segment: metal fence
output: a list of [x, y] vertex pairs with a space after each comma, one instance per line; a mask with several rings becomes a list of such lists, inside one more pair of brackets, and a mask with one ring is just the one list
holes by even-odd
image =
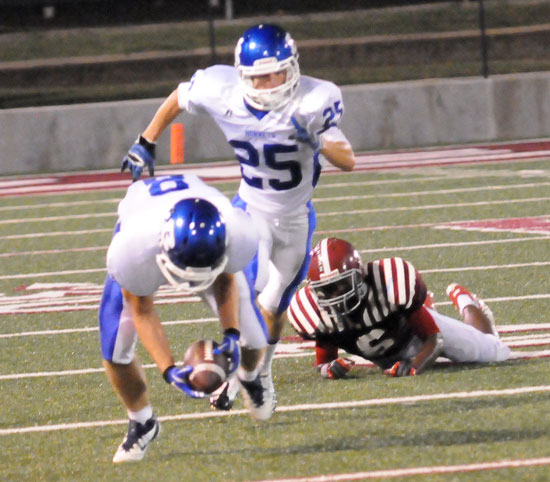
[[[377, 8], [322, 12], [323, 1], [317, 8], [299, 15], [284, 13], [254, 17], [241, 16], [237, 7], [248, 4], [226, 0], [190, 2], [180, 0], [179, 5], [188, 8], [201, 8], [202, 21], [180, 22], [177, 11], [172, 12], [171, 22], [111, 28], [28, 30], [15, 33], [0, 33], [0, 108], [93, 101], [164, 97], [181, 81], [187, 79], [198, 69], [216, 63], [232, 64], [234, 45], [239, 35], [249, 26], [260, 21], [277, 22], [291, 32], [298, 44], [302, 73], [331, 80], [341, 85], [350, 84], [471, 76], [487, 77], [500, 74], [550, 70], [550, 0], [458, 0], [443, 2], [422, 2], [412, 5]], [[151, 8], [151, 2], [135, 0], [133, 8]], [[103, 4], [106, 0], [76, 0], [80, 5]], [[337, 5], [356, 6], [364, 2], [331, 2]], [[157, 0], [167, 10], [172, 0]], [[224, 19], [228, 8], [234, 9], [231, 20]], [[271, 7], [285, 2], [262, 2]], [[288, 2], [303, 6], [305, 2]]]

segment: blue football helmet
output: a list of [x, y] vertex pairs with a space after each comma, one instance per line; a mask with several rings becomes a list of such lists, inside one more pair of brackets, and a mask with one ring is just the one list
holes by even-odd
[[[294, 41], [286, 31], [277, 25], [261, 24], [247, 30], [239, 40], [235, 50], [235, 66], [238, 70], [240, 80], [243, 86], [245, 99], [252, 107], [262, 110], [274, 110], [283, 106], [291, 100], [295, 93], [299, 84], [300, 76], [297, 47]], [[252, 77], [259, 76], [282, 71], [286, 71], [286, 81], [278, 87], [267, 89], [256, 89], [253, 84]]]
[[228, 260], [226, 253], [226, 225], [221, 215], [216, 207], [208, 201], [198, 198], [188, 198], [180, 201], [174, 205], [162, 228], [160, 241], [161, 253], [156, 256], [157, 265], [168, 282], [179, 290], [189, 294], [196, 293], [207, 289], [224, 269]]

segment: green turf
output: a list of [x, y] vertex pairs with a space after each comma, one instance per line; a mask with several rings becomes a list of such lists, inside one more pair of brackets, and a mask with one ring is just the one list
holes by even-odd
[[[546, 386], [550, 377], [548, 361], [540, 358], [474, 366], [438, 365], [417, 378], [389, 379], [373, 368], [357, 366], [346, 381], [321, 380], [313, 367], [313, 355], [275, 359], [274, 372], [280, 410], [265, 424], [254, 423], [247, 414], [190, 420], [168, 420], [162, 423], [163, 432], [140, 464], [115, 467], [110, 460], [125, 431], [125, 414], [102, 371], [95, 309], [78, 311], [25, 313], [1, 316], [0, 335], [52, 329], [50, 334], [0, 338], [0, 430], [114, 420], [114, 425], [61, 429], [44, 432], [0, 434], [2, 446], [2, 480], [217, 481], [245, 481], [415, 467], [455, 465], [547, 457], [550, 438], [547, 392], [457, 398], [346, 408], [294, 410], [299, 405]], [[550, 266], [504, 266], [549, 261], [548, 241], [541, 234], [468, 231], [409, 226], [415, 224], [525, 216], [548, 216], [548, 201], [532, 200], [548, 196], [550, 159], [535, 162], [490, 164], [322, 176], [315, 195], [319, 229], [351, 240], [362, 252], [364, 260], [399, 255], [411, 261], [423, 274], [443, 314], [458, 316], [445, 295], [445, 287], [454, 280], [465, 284], [485, 299], [507, 298], [489, 303], [499, 324], [549, 323], [550, 299], [516, 299], [521, 296], [549, 295]], [[36, 283], [85, 282], [101, 287], [105, 272], [41, 275], [66, 270], [103, 269], [106, 249], [115, 220], [116, 200], [123, 191], [2, 198], [0, 222], [16, 218], [27, 222], [0, 224], [0, 236], [61, 231], [104, 229], [105, 233], [0, 240], [0, 252], [13, 254], [1, 259], [0, 293], [9, 298], [31, 294], [18, 288]], [[146, 368], [154, 408], [162, 418], [199, 413], [211, 414], [205, 401], [187, 399], [164, 383], [155, 367]], [[406, 480], [441, 481], [547, 481], [548, 465], [541, 466], [410, 477]], [[175, 355], [180, 359], [187, 345], [200, 337], [219, 337], [218, 323], [213, 322], [165, 325]], [[212, 317], [201, 303], [158, 305], [162, 321], [190, 320]], [[98, 246], [98, 251], [34, 254], [16, 253]], [[50, 220], [38, 218], [113, 212], [113, 216]], [[140, 344], [137, 351], [144, 364], [152, 363]], [[217, 185], [232, 195], [236, 182]], [[517, 348], [525, 352], [548, 349], [544, 346]], [[86, 328], [93, 330], [64, 333], [54, 331]], [[358, 199], [331, 199], [352, 195]], [[287, 325], [284, 336], [294, 335]], [[474, 271], [473, 266], [494, 267]], [[28, 277], [8, 278], [26, 272]], [[244, 407], [238, 398], [235, 409]]]

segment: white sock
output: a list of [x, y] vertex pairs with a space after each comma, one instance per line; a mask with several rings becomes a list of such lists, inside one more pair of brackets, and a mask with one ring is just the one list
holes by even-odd
[[248, 371], [244, 369], [241, 364], [237, 370], [237, 375], [240, 380], [247, 381], [252, 381], [256, 378], [258, 373], [258, 369], [257, 368], [252, 371]]
[[143, 424], [153, 416], [152, 406], [150, 404], [138, 411], [134, 412], [130, 410], [127, 410], [129, 418], [136, 421], [141, 424]]
[[471, 297], [470, 296], [465, 294], [462, 294], [458, 296], [457, 301], [458, 308], [461, 315], [463, 315], [463, 311], [466, 306], [468, 306], [472, 305], [478, 307], [479, 307], [478, 303]]
[[262, 375], [267, 375], [271, 372], [273, 359], [278, 343], [278, 339], [277, 342], [268, 344], [265, 352], [260, 373]]

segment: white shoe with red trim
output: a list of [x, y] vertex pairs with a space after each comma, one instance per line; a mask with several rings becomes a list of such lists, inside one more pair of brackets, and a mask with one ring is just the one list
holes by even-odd
[[492, 334], [498, 337], [498, 332], [496, 329], [494, 315], [491, 310], [484, 301], [471, 292], [463, 286], [456, 283], [452, 283], [447, 288], [446, 292], [449, 298], [462, 315], [460, 307], [465, 305], [459, 302], [459, 297], [464, 296], [469, 297], [474, 305], [478, 307], [489, 320], [491, 325]]

